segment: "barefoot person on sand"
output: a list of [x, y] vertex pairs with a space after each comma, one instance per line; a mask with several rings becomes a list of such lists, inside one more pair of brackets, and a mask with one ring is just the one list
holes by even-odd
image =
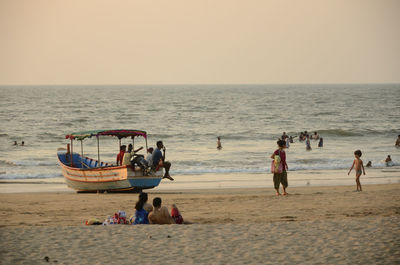
[[168, 211], [167, 207], [160, 205], [163, 203], [162, 202], [161, 198], [157, 197], [153, 199], [153, 204], [154, 210], [150, 213], [148, 217], [151, 224], [175, 224], [175, 221], [171, 216]]
[[271, 166], [271, 170], [273, 174], [273, 177], [274, 187], [276, 191], [276, 195], [281, 195], [280, 191], [279, 193], [279, 188], [280, 184], [282, 184], [283, 190], [283, 195], [287, 195], [286, 189], [288, 185], [287, 174], [288, 167], [286, 161], [286, 154], [284, 150], [286, 146], [286, 144], [284, 140], [278, 140], [277, 142], [279, 149], [278, 149], [270, 156], [273, 160]]
[[363, 161], [360, 158], [362, 154], [363, 153], [359, 150], [357, 150], [354, 152], [355, 158], [351, 167], [348, 173], [348, 176], [353, 168], [354, 166], [356, 173], [356, 179], [357, 191], [362, 191], [361, 185], [360, 182], [360, 177], [362, 173], [365, 175], [365, 170], [363, 165]]
[[[164, 167], [165, 171], [164, 177], [162, 178], [167, 178], [171, 180], [171, 181], [175, 180], [169, 175], [169, 170], [171, 166], [171, 163], [165, 160], [166, 149], [162, 141], [159, 141], [156, 143], [157, 147], [153, 152], [152, 157], [153, 162], [153, 166], [156, 168], [160, 166], [160, 167]], [[161, 150], [163, 150], [163, 154], [162, 152]]]

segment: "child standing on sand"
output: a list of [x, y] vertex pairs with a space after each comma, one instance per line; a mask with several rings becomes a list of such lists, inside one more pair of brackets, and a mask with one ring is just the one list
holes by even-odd
[[286, 144], [284, 140], [279, 140], [277, 141], [278, 149], [271, 155], [272, 161], [271, 166], [271, 170], [273, 174], [273, 177], [274, 187], [276, 191], [276, 195], [281, 195], [279, 191], [279, 187], [281, 183], [282, 184], [283, 190], [283, 195], [287, 195], [286, 189], [288, 185], [287, 174], [288, 167], [286, 161], [286, 152], [285, 154], [284, 148], [286, 148]]
[[359, 158], [362, 156], [362, 152], [359, 150], [357, 150], [354, 152], [355, 158], [351, 167], [348, 173], [348, 176], [353, 168], [354, 166], [356, 173], [356, 179], [357, 191], [362, 191], [361, 185], [360, 182], [360, 177], [362, 173], [365, 175], [365, 170], [363, 165], [363, 161]]

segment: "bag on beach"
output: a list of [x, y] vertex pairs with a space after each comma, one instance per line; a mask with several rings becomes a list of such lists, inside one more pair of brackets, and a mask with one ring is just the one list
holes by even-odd
[[283, 167], [281, 161], [280, 153], [279, 151], [279, 155], [275, 155], [274, 158], [274, 159], [271, 163], [271, 173], [278, 173], [278, 174], [283, 172]]

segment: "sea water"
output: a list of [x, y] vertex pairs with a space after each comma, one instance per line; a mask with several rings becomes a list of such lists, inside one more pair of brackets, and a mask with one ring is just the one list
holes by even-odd
[[[79, 131], [105, 129], [135, 129], [148, 131], [148, 146], [155, 147], [156, 141], [162, 140], [167, 149], [166, 158], [172, 163], [171, 174], [175, 179], [175, 183], [185, 183], [186, 187], [197, 188], [199, 178], [206, 182], [219, 183], [230, 182], [232, 187], [239, 187], [249, 182], [258, 187], [269, 173], [271, 153], [276, 149], [276, 142], [283, 132], [295, 136], [306, 130], [311, 134], [316, 131], [324, 140], [324, 147], [318, 148], [318, 141], [311, 140], [312, 151], [306, 151], [305, 142], [298, 142], [298, 136], [286, 151], [289, 174], [307, 172], [307, 178], [301, 183], [318, 183], [322, 185], [330, 183], [321, 172], [333, 170], [343, 170], [345, 177], [353, 161], [355, 150], [361, 149], [363, 162], [371, 161], [374, 168], [385, 169], [384, 159], [390, 154], [398, 171], [400, 164], [400, 149], [393, 146], [400, 131], [400, 84], [351, 85], [160, 85], [108, 86], [28, 86], [0, 87], [0, 180], [25, 179], [50, 179], [62, 177], [56, 154], [57, 148], [65, 146], [70, 141], [64, 138], [66, 134]], [[115, 163], [119, 147], [117, 137], [100, 137], [101, 160], [110, 163]], [[85, 139], [83, 143], [84, 155], [97, 159], [97, 143], [95, 139]], [[135, 138], [135, 148], [146, 145], [144, 138]], [[373, 183], [388, 183], [384, 173], [381, 177], [374, 179]], [[80, 142], [74, 141], [74, 151], [81, 153]], [[390, 175], [390, 181], [399, 182], [400, 174]], [[221, 137], [222, 149], [217, 150], [217, 136]], [[130, 144], [132, 139], [122, 139], [123, 144]], [[13, 146], [15, 140], [19, 145]]]

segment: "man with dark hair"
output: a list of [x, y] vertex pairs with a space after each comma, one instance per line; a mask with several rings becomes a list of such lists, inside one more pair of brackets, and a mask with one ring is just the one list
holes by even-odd
[[[152, 168], [153, 166], [156, 170], [161, 167], [164, 167], [165, 171], [164, 177], [162, 178], [167, 178], [171, 180], [171, 181], [175, 180], [169, 175], [169, 170], [171, 166], [171, 164], [169, 161], [165, 161], [166, 149], [162, 141], [159, 141], [156, 143], [157, 147], [153, 152], [152, 159], [153, 163]], [[163, 150], [163, 154], [162, 152], [161, 150]]]
[[121, 145], [120, 147], [120, 151], [117, 156], [116, 160], [117, 166], [120, 165], [122, 165], [123, 159], [126, 149], [126, 145]]
[[162, 202], [161, 198], [157, 197], [153, 199], [153, 206], [154, 208], [152, 212], [148, 216], [150, 223], [155, 224], [175, 224], [174, 220], [169, 213], [167, 207], [163, 206], [161, 206]]

